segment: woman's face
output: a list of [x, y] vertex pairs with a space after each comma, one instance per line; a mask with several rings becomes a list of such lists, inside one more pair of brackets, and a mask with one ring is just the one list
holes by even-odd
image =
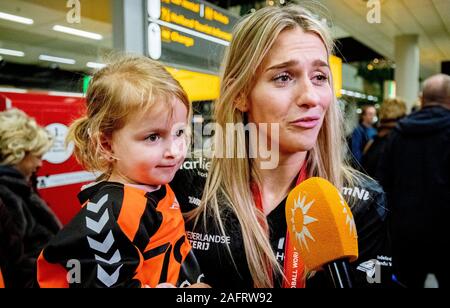
[[247, 108], [249, 122], [258, 123], [279, 123], [279, 136], [269, 136], [272, 140], [276, 138], [279, 143], [280, 154], [290, 154], [310, 150], [316, 142], [318, 134], [323, 122], [325, 114], [333, 98], [332, 90], [330, 85], [331, 75], [326, 47], [318, 35], [304, 31], [298, 28], [283, 31], [278, 37], [259, 69], [256, 83], [251, 91]]
[[18, 171], [28, 180], [30, 180], [32, 174], [36, 172], [42, 165], [42, 156], [38, 156], [34, 154], [30, 153], [28, 153], [22, 160], [21, 162], [20, 162], [15, 166]]

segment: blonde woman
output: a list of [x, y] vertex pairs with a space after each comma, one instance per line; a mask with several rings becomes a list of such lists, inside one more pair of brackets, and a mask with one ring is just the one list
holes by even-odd
[[[380, 256], [391, 257], [384, 250], [386, 235], [385, 223], [386, 215], [382, 192], [375, 182], [355, 175], [343, 161], [341, 118], [332, 87], [332, 78], [328, 60], [332, 50], [333, 43], [325, 26], [306, 10], [298, 6], [267, 7], [245, 17], [236, 25], [231, 43], [225, 58], [220, 97], [215, 106], [215, 119], [219, 127], [225, 128], [228, 122], [233, 128], [232, 135], [216, 133], [215, 154], [210, 162], [186, 162], [172, 184], [186, 210], [193, 209], [194, 219], [188, 224], [188, 235], [207, 282], [213, 287], [243, 288], [248, 287], [305, 287], [304, 275], [289, 270], [294, 262], [292, 245], [286, 240], [285, 200], [290, 190], [305, 177], [319, 176], [327, 179], [340, 188], [354, 209], [359, 230], [361, 263]], [[249, 140], [244, 124], [256, 126], [259, 133], [270, 132], [262, 141], [272, 145], [272, 155], [278, 157], [276, 167], [267, 168], [268, 158], [255, 154], [253, 159], [248, 148], [254, 140]], [[365, 269], [357, 271], [355, 266], [357, 285], [367, 285]], [[265, 127], [264, 122], [278, 127], [278, 134]], [[228, 151], [234, 155], [217, 155], [218, 150], [222, 154]], [[207, 178], [204, 167], [209, 167]], [[327, 285], [324, 281], [317, 285]]]
[[386, 99], [382, 104], [379, 111], [379, 117], [380, 119], [378, 128], [378, 132], [374, 139], [370, 140], [365, 147], [362, 161], [362, 165], [366, 173], [375, 179], [379, 168], [380, 160], [384, 156], [384, 151], [388, 136], [392, 129], [394, 129], [397, 124], [397, 122], [406, 116], [406, 105], [404, 101], [398, 98], [393, 98], [391, 99]]
[[20, 288], [31, 287], [35, 280], [35, 269], [36, 261], [40, 251], [61, 228], [61, 224], [52, 211], [34, 191], [30, 183], [30, 177], [42, 164], [42, 157], [52, 145], [52, 140], [50, 135], [44, 128], [39, 126], [34, 119], [17, 109], [0, 112], [0, 265], [6, 288], [13, 287]]

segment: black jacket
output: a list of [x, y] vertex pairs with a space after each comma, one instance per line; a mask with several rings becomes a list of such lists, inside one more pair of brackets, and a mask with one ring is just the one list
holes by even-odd
[[376, 135], [370, 145], [367, 151], [363, 156], [362, 163], [363, 168], [365, 173], [371, 177], [379, 181], [377, 177], [377, 170], [379, 167], [382, 156], [383, 158], [386, 145], [388, 139], [388, 135], [382, 136]]
[[59, 231], [61, 224], [53, 213], [32, 189], [25, 179], [16, 169], [6, 166], [0, 166], [0, 198], [3, 202], [3, 206], [0, 205], [0, 261], [6, 287], [30, 287], [34, 284], [35, 278], [35, 264], [41, 250], [55, 234]]
[[400, 121], [398, 125], [389, 137], [384, 158], [382, 162], [379, 177], [386, 192], [390, 207], [392, 211], [392, 234], [396, 251], [418, 260], [423, 261], [422, 257], [449, 259], [448, 249], [440, 249], [450, 244], [450, 239], [448, 235], [448, 218], [450, 214], [450, 110], [437, 106], [425, 108]]
[[[357, 187], [344, 188], [343, 195], [352, 206], [358, 233], [359, 251], [359, 259], [352, 266], [354, 277], [357, 287], [384, 286], [390, 285], [392, 263], [387, 222], [388, 212], [385, 206], [384, 194], [378, 184], [372, 180], [366, 179]], [[200, 266], [205, 276], [205, 281], [213, 287], [234, 288], [253, 288], [253, 282], [248, 268], [240, 226], [235, 215], [226, 209], [223, 214], [223, 221], [227, 235], [223, 236], [214, 224], [210, 223], [213, 219], [209, 219], [205, 227], [201, 219], [194, 229], [192, 221], [187, 223], [186, 228], [188, 236]], [[204, 159], [200, 162], [186, 161], [171, 184], [184, 211], [197, 207], [201, 198], [207, 173], [205, 167], [207, 163]], [[282, 265], [284, 260], [285, 238], [287, 228], [285, 214], [285, 200], [267, 216], [270, 229], [270, 240], [275, 254]], [[381, 269], [381, 284], [369, 284], [366, 273], [373, 270], [377, 259], [380, 263]], [[332, 287], [321, 273], [312, 279], [307, 281], [307, 286], [322, 287]], [[234, 261], [230, 257], [226, 245], [229, 245]]]

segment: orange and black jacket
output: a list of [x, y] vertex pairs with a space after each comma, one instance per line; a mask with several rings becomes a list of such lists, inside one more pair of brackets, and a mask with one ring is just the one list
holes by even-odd
[[169, 185], [164, 185], [158, 190], [150, 192], [132, 186], [109, 182], [101, 182], [82, 191], [78, 196], [83, 207], [75, 217], [49, 244], [42, 252], [38, 260], [38, 282], [40, 287], [153, 287], [160, 283], [167, 282], [179, 286], [185, 286], [199, 281], [202, 276], [186, 236], [183, 218], [177, 200]]

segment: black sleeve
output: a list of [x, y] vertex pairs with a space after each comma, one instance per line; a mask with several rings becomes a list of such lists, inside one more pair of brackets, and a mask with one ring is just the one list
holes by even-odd
[[[26, 255], [26, 248], [24, 239], [27, 233], [25, 213], [23, 213], [22, 206], [13, 195], [9, 195], [4, 201], [0, 199], [0, 266], [6, 287], [19, 288], [27, 287], [32, 287], [35, 274], [35, 266], [36, 256]], [[7, 206], [6, 202], [10, 203]]]
[[[379, 185], [374, 180], [364, 177], [359, 185], [349, 188], [345, 188], [343, 194], [349, 205], [351, 205], [352, 211], [355, 221], [358, 237], [358, 247], [359, 255], [357, 260], [350, 264], [351, 274], [355, 288], [383, 288], [396, 286], [392, 280], [392, 252], [388, 221], [390, 211], [386, 206], [385, 194]], [[311, 278], [307, 280], [307, 287], [316, 288], [330, 288], [334, 287], [323, 272], [318, 272]]]
[[359, 256], [357, 261], [352, 264], [353, 271], [356, 287], [389, 287], [393, 286], [392, 277], [393, 269], [392, 258], [392, 251], [388, 220], [389, 214], [389, 210], [386, 206], [385, 193], [380, 189], [370, 191], [369, 196], [369, 200], [366, 200], [354, 208], [354, 214], [355, 222], [358, 234], [358, 242]]
[[181, 169], [177, 171], [176, 175], [170, 185], [175, 194], [183, 212], [187, 212], [196, 208], [200, 205], [200, 201], [202, 197], [204, 187], [206, 182], [207, 172], [207, 164], [206, 160], [186, 159]]
[[16, 227], [13, 220], [6, 207], [2, 200], [0, 198], [0, 267], [6, 263], [12, 261], [20, 261], [22, 255], [24, 251], [23, 240]]
[[394, 164], [392, 155], [393, 147], [394, 147], [397, 134], [395, 130], [390, 133], [390, 134], [387, 138], [386, 144], [385, 146], [383, 155], [380, 156], [380, 161], [377, 169], [375, 175], [376, 178], [379, 179], [380, 183], [389, 198], [389, 196], [393, 188], [394, 179], [393, 172], [395, 169], [393, 165]]

